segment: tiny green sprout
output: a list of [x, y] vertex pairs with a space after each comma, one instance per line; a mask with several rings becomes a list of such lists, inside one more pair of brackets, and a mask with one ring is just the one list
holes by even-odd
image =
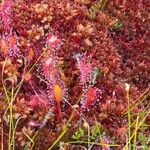
[[98, 126], [96, 125], [92, 128], [91, 133], [91, 137], [90, 135], [91, 140], [96, 140], [97, 137], [100, 136], [100, 130]]
[[82, 136], [84, 136], [85, 132], [80, 126], [79, 129], [73, 134], [71, 138], [74, 140], [78, 140], [77, 141], [81, 139]]
[[148, 146], [148, 138], [144, 133], [140, 132], [138, 135], [138, 140], [143, 148], [144, 150], [148, 150], [149, 149]]
[[120, 20], [117, 19], [114, 23], [111, 28], [113, 30], [120, 30], [122, 27], [123, 26]]
[[94, 85], [95, 84], [97, 79], [100, 74], [100, 71], [97, 67], [92, 71], [91, 80], [92, 85]]
[[98, 12], [99, 13], [101, 10], [102, 12], [104, 8], [105, 8], [108, 1], [109, 0], [98, 0], [98, 1], [92, 4], [92, 5], [89, 9], [89, 16], [91, 19], [95, 19]]

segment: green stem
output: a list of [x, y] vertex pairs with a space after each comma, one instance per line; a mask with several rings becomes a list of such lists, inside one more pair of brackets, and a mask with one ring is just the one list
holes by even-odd
[[[104, 144], [100, 143], [90, 142], [91, 145], [103, 146], [116, 147], [120, 146], [121, 145], [113, 144]], [[73, 141], [71, 142], [67, 142], [67, 144], [88, 144], [88, 141]]]
[[130, 104], [129, 92], [127, 90], [127, 95], [128, 109], [128, 150], [131, 150], [131, 144], [130, 140], [131, 134], [131, 117]]
[[48, 149], [48, 150], [52, 150], [54, 146], [58, 143], [67, 131], [69, 127], [70, 121], [71, 123], [73, 116], [74, 118], [74, 114], [76, 110], [74, 108], [69, 119], [67, 123], [64, 127], [62, 132], [54, 142]]

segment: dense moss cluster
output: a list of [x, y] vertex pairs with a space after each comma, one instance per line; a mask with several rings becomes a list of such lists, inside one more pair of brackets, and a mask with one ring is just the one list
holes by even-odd
[[[71, 112], [75, 109], [75, 113], [73, 118], [70, 123], [71, 128], [63, 140], [66, 142], [71, 139], [71, 135], [76, 131], [77, 127], [82, 128], [83, 121], [87, 121], [92, 128], [95, 124], [95, 117], [101, 128], [106, 144], [110, 142], [120, 144], [119, 150], [123, 147], [126, 140], [127, 126], [127, 119], [123, 114], [127, 111], [128, 101], [126, 96], [127, 92], [125, 88], [127, 82], [130, 86], [130, 105], [133, 106], [137, 101], [145, 96], [143, 103], [136, 105], [132, 111], [133, 114], [138, 114], [146, 108], [149, 102], [149, 97], [150, 69], [150, 47], [149, 32], [150, 20], [148, 14], [149, 8], [149, 4], [148, 0], [127, 0], [129, 1], [117, 0], [110, 1], [104, 0], [101, 1], [89, 0], [3, 0], [0, 5], [0, 69], [2, 73], [0, 76], [1, 84], [0, 92], [1, 98], [0, 97], [1, 116], [7, 116], [7, 110], [5, 113], [8, 104], [5, 100], [5, 87], [9, 96], [13, 87], [15, 95], [13, 102], [13, 117], [15, 121], [21, 117], [23, 121], [19, 121], [15, 136], [17, 150], [23, 146], [30, 147], [29, 140], [24, 133], [25, 131], [31, 137], [37, 130], [39, 131], [35, 143], [35, 149], [47, 149], [60, 133], [62, 129], [62, 124], [66, 124], [70, 116]], [[3, 121], [6, 133], [3, 139], [7, 139], [7, 120]], [[146, 134], [150, 134], [148, 129]], [[54, 90], [56, 86], [58, 90]]]

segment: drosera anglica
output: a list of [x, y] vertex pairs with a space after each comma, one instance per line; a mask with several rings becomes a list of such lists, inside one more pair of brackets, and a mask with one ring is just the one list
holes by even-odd
[[83, 55], [79, 54], [77, 54], [76, 53], [75, 58], [77, 62], [77, 66], [80, 72], [80, 77], [79, 75], [80, 80], [80, 84], [83, 86], [87, 85], [88, 84], [89, 84], [90, 79], [93, 67], [91, 63], [87, 61], [89, 61], [88, 57], [89, 59], [89, 57], [85, 55], [87, 54], [81, 54]]
[[92, 105], [97, 103], [97, 101], [98, 103], [101, 97], [101, 92], [102, 94], [101, 90], [95, 87], [89, 86], [88, 89], [86, 89], [83, 93], [83, 95], [81, 99], [81, 111], [87, 111], [85, 110], [89, 111], [89, 109]]
[[42, 56], [40, 61], [38, 65], [37, 64], [36, 73], [39, 77], [40, 76], [41, 79], [45, 80], [50, 83], [51, 81], [55, 80], [54, 77], [55, 79], [55, 75], [57, 71], [57, 66], [56, 68], [57, 61], [56, 57], [51, 53], [51, 50], [47, 50], [49, 51], [46, 51], [44, 55]]
[[54, 68], [55, 63], [54, 65], [52, 57], [49, 57], [43, 56], [37, 68], [37, 73], [40, 77], [41, 76], [42, 79], [49, 80], [52, 72], [55, 67]]
[[19, 48], [18, 47], [18, 39], [16, 33], [14, 33], [10, 32], [10, 34], [7, 39], [8, 44], [10, 51], [9, 49], [9, 54], [11, 57], [16, 56], [18, 56], [20, 52]]
[[9, 33], [11, 28], [11, 25], [10, 27], [12, 18], [11, 9], [12, 4], [11, 0], [2, 0], [0, 7], [0, 17], [3, 24], [3, 26], [5, 33]]
[[32, 108], [47, 108], [49, 104], [48, 99], [42, 95], [32, 95], [30, 98], [30, 99], [27, 103], [28, 106]]

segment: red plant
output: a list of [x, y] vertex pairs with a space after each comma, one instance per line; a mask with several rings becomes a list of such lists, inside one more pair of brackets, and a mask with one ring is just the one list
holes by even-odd
[[55, 84], [53, 88], [54, 96], [55, 100], [57, 104], [57, 110], [58, 116], [61, 120], [62, 118], [61, 108], [60, 104], [62, 100], [62, 91], [61, 87], [57, 84]]
[[[80, 80], [80, 84], [84, 86], [88, 84], [90, 80], [91, 75], [93, 67], [91, 63], [91, 62], [92, 61], [88, 59], [90, 58], [85, 55], [87, 54], [78, 54], [76, 55], [75, 56], [75, 57], [77, 61], [77, 66], [80, 72], [79, 76]], [[89, 60], [90, 62], [88, 62]]]
[[86, 91], [85, 89], [85, 93], [83, 95], [81, 102], [81, 110], [89, 110], [89, 109], [91, 106], [92, 105], [97, 102], [98, 102], [101, 97], [101, 90], [97, 89], [99, 88], [93, 87], [89, 87]]
[[12, 58], [14, 58], [19, 55], [20, 51], [18, 47], [18, 39], [15, 33], [10, 32], [9, 34], [1, 37], [0, 42], [0, 46], [2, 54], [4, 57], [8, 57], [8, 56]]
[[44, 55], [42, 58], [40, 63], [37, 69], [37, 74], [40, 75], [42, 76], [40, 77], [45, 77], [43, 78], [49, 81], [53, 79], [51, 78], [52, 76], [52, 72], [53, 72], [55, 68], [55, 64], [52, 56], [48, 56], [50, 55], [46, 56]]
[[49, 102], [48, 101], [44, 96], [38, 95], [32, 95], [27, 103], [28, 105], [29, 106], [33, 108], [44, 108], [48, 107]]
[[[6, 56], [10, 61], [9, 67], [6, 63], [4, 70], [4, 79], [13, 75], [17, 78], [15, 91], [22, 95], [28, 107], [36, 108], [32, 110], [43, 111], [48, 108], [55, 108], [56, 117], [63, 121], [68, 119], [72, 110], [72, 105], [78, 107], [77, 103], [81, 98], [81, 104], [79, 106], [80, 113], [84, 112], [85, 116], [90, 118], [89, 122], [93, 123], [93, 118], [89, 116], [95, 114], [97, 120], [103, 127], [114, 133], [124, 132], [126, 127], [126, 122], [123, 123], [122, 113], [127, 106], [125, 95], [124, 83], [128, 82], [131, 86], [130, 96], [132, 105], [139, 96], [144, 91], [149, 88], [150, 79], [149, 72], [149, 60], [150, 56], [149, 49], [149, 34], [148, 30], [149, 24], [149, 5], [146, 0], [131, 0], [125, 1], [120, 0], [108, 1], [107, 2], [104, 10], [96, 13], [93, 19], [88, 14], [93, 13], [96, 0], [90, 0], [85, 2], [80, 0], [63, 0], [58, 2], [58, 0], [2, 0], [0, 4], [0, 70], [2, 71]], [[42, 140], [34, 143], [41, 146], [43, 142], [50, 143], [50, 139], [47, 139], [43, 132], [46, 127], [50, 132], [45, 133], [50, 137], [56, 137], [57, 132], [60, 124], [55, 125], [55, 120], [49, 118], [48, 126], [44, 126], [41, 132]], [[146, 106], [148, 99], [134, 109], [132, 112], [135, 113]], [[28, 73], [25, 77], [24, 82], [20, 85], [24, 68]], [[23, 106], [19, 102], [16, 106], [16, 110], [25, 111]], [[105, 137], [102, 137], [103, 143], [106, 144], [106, 150], [109, 142]], [[93, 75], [96, 67], [99, 72], [98, 78]], [[27, 113], [26, 117], [29, 122], [33, 119]], [[68, 96], [68, 105], [62, 105]], [[1, 97], [3, 101], [3, 88], [0, 88]], [[20, 57], [22, 56], [27, 63], [27, 66]], [[123, 127], [119, 132], [115, 127], [120, 128], [119, 126]], [[19, 93], [16, 89], [19, 85]], [[8, 90], [8, 96], [12, 92]], [[31, 125], [36, 126], [32, 121]], [[21, 65], [17, 64], [21, 61]], [[30, 99], [25, 100], [26, 97]], [[61, 72], [59, 71], [61, 66]], [[40, 147], [36, 149], [42, 149]], [[0, 86], [2, 86], [0, 81]]]
[[0, 17], [3, 24], [3, 26], [5, 33], [9, 33], [11, 29], [11, 25], [10, 27], [12, 19], [11, 9], [12, 5], [12, 4], [11, 0], [2, 0], [2, 2], [0, 10]]
[[58, 118], [61, 119], [62, 119], [61, 108], [61, 103], [64, 102], [64, 101], [67, 97], [67, 90], [63, 83], [59, 74], [59, 72], [56, 73], [55, 71], [56, 74], [53, 74], [53, 75], [49, 82], [48, 87], [48, 96], [52, 105], [55, 106], [56, 104], [56, 113]]

